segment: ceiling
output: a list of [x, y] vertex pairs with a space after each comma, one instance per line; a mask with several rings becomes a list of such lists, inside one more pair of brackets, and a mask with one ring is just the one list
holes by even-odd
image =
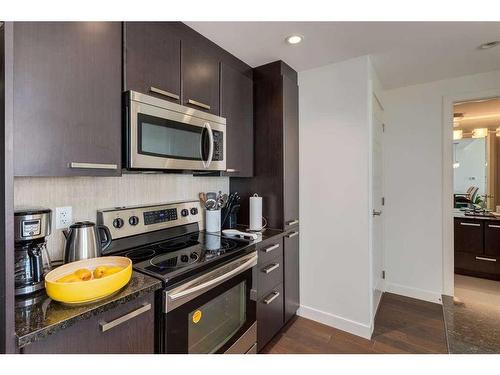
[[456, 104], [454, 107], [454, 113], [462, 113], [464, 116], [454, 121], [454, 129], [461, 129], [465, 131], [470, 131], [475, 128], [485, 127], [491, 129], [495, 129], [500, 127], [500, 98], [485, 100], [477, 101], [472, 101], [460, 104]]
[[[500, 39], [500, 22], [187, 22], [185, 23], [253, 67], [281, 59], [298, 71], [301, 71], [369, 54], [384, 87], [388, 89], [448, 78], [500, 69], [500, 46], [489, 50], [478, 50], [478, 46], [483, 43]], [[291, 34], [299, 34], [305, 37], [303, 42], [293, 46], [287, 44], [284, 39]]]

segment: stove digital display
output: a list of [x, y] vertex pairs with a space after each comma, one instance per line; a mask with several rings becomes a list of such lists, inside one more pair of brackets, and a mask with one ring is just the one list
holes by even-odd
[[144, 215], [144, 221], [145, 225], [155, 224], [174, 220], [177, 220], [178, 216], [177, 215], [177, 211], [176, 207], [171, 209], [159, 210], [154, 211], [144, 212], [143, 217]]

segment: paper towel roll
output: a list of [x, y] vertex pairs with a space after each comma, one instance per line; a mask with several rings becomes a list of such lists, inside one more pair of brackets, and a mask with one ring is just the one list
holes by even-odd
[[250, 231], [258, 231], [262, 230], [262, 198], [255, 193], [253, 197], [252, 195], [249, 199], [249, 228]]

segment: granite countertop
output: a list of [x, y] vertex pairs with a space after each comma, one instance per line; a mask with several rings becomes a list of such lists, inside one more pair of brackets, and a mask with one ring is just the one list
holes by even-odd
[[500, 308], [493, 306], [489, 306], [482, 304], [475, 304], [470, 301], [457, 302], [450, 296], [443, 295], [443, 310], [448, 348], [449, 354], [473, 354], [500, 353]]
[[128, 302], [145, 294], [153, 292], [161, 288], [162, 284], [160, 280], [134, 271], [129, 283], [117, 293], [97, 302], [88, 304], [75, 306], [67, 305], [51, 300], [44, 291], [22, 298], [16, 298], [15, 319], [17, 342], [18, 347], [21, 348], [35, 341], [42, 339], [47, 336], [60, 330], [64, 329], [80, 320], [84, 320], [113, 308], [118, 305]]
[[500, 216], [496, 217], [497, 216], [482, 216], [478, 215], [478, 216], [469, 215], [465, 215], [465, 213], [464, 212], [457, 209], [455, 209], [454, 212], [454, 216], [455, 218], [472, 219], [487, 220], [496, 221], [500, 221]]

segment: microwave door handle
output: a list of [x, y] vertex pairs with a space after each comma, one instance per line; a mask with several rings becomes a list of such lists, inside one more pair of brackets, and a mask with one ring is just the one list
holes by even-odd
[[209, 123], [206, 123], [205, 125], [208, 131], [209, 139], [209, 152], [207, 162], [205, 166], [205, 168], [208, 168], [212, 162], [213, 156], [214, 145], [213, 132]]

